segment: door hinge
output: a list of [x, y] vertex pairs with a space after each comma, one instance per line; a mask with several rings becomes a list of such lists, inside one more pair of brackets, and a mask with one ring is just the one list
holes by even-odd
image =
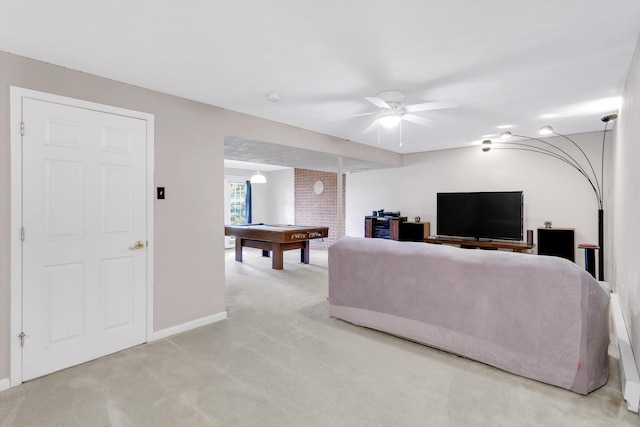
[[20, 127], [20, 132], [21, 136], [24, 136], [25, 134], [25, 124], [22, 120], [21, 122]]
[[21, 227], [20, 236], [22, 242], [24, 242], [25, 238], [25, 228], [23, 227]]
[[24, 347], [25, 338], [27, 335], [23, 332], [22, 331], [18, 337], [19, 339], [20, 337], [21, 343], [21, 347]]

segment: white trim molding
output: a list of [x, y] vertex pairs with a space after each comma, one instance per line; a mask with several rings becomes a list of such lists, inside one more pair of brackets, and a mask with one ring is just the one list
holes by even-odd
[[612, 292], [611, 297], [611, 311], [614, 323], [614, 329], [619, 357], [619, 367], [621, 380], [622, 392], [624, 398], [630, 411], [638, 413], [640, 404], [640, 379], [631, 346], [618, 295]]
[[11, 383], [9, 378], [2, 378], [4, 379], [0, 379], [0, 392], [8, 389], [11, 387]]
[[22, 355], [19, 336], [22, 331], [22, 255], [21, 235], [22, 219], [22, 143], [20, 131], [20, 124], [22, 120], [22, 91], [18, 88], [10, 87], [10, 94], [11, 178], [11, 191], [10, 248], [10, 347], [10, 381], [11, 387], [22, 384]]
[[155, 332], [152, 339], [154, 341], [166, 338], [170, 336], [214, 323], [227, 319], [227, 311], [218, 313], [168, 328]]

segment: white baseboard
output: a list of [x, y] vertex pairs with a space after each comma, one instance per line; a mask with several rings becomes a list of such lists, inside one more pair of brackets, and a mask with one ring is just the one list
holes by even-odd
[[0, 391], [3, 391], [9, 389], [11, 385], [10, 379], [8, 378], [2, 378], [4, 379], [0, 379]]
[[154, 332], [151, 341], [159, 340], [173, 335], [191, 330], [200, 327], [214, 323], [223, 320], [227, 319], [227, 312], [223, 311], [203, 318], [198, 319], [175, 326], [158, 331]]
[[611, 309], [614, 322], [614, 327], [619, 356], [619, 365], [621, 380], [622, 392], [628, 408], [631, 411], [638, 413], [640, 405], [640, 379], [631, 346], [619, 300], [618, 294], [611, 293]]

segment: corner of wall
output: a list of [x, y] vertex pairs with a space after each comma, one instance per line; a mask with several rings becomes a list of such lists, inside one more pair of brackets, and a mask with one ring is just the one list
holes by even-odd
[[218, 313], [178, 325], [154, 332], [151, 341], [155, 341], [166, 338], [173, 335], [189, 331], [193, 329], [201, 327], [227, 319], [227, 311]]

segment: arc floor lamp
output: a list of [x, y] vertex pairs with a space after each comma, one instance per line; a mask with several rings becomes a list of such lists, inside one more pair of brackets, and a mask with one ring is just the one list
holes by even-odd
[[501, 139], [505, 140], [513, 136], [537, 142], [539, 144], [534, 144], [527, 141], [519, 141], [506, 143], [502, 142], [493, 142], [489, 139], [485, 139], [482, 143], [482, 152], [489, 152], [492, 148], [501, 149], [513, 149], [541, 154], [560, 160], [580, 173], [587, 181], [593, 190], [598, 204], [598, 276], [599, 280], [604, 280], [604, 222], [603, 193], [604, 145], [608, 124], [618, 118], [617, 112], [603, 116], [601, 119], [605, 124], [602, 143], [601, 166], [601, 175], [599, 180], [592, 163], [582, 148], [567, 136], [555, 132], [551, 126], [543, 126], [539, 132], [544, 135], [555, 135], [563, 138], [575, 146], [581, 155], [579, 157], [580, 161], [563, 149], [543, 139], [513, 134], [509, 131], [501, 133]]

